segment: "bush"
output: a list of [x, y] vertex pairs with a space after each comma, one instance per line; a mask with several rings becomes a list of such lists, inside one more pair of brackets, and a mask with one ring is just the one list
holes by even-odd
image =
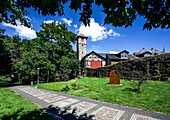
[[10, 77], [8, 76], [0, 76], [0, 84], [6, 84], [12, 81]]
[[73, 83], [69, 85], [64, 85], [61, 89], [60, 91], [65, 91], [74, 90], [78, 90], [82, 88], [79, 83]]
[[82, 88], [79, 83], [74, 83], [72, 84], [71, 85], [71, 89], [74, 90], [78, 90]]
[[67, 85], [64, 85], [61, 89], [60, 91], [69, 91], [70, 89], [71, 88]]

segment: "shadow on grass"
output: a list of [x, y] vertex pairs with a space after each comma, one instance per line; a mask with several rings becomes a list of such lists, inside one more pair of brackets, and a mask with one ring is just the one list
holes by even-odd
[[29, 85], [31, 84], [19, 83], [9, 83], [5, 84], [0, 84], [0, 87], [9, 87], [22, 85]]
[[128, 91], [138, 93], [140, 93], [139, 89], [135, 88], [126, 88], [122, 90], [124, 91]]
[[18, 110], [17, 112], [12, 114], [12, 115], [5, 116], [1, 118], [0, 119], [3, 120], [92, 120], [93, 116], [94, 117], [93, 115], [89, 115], [85, 114], [81, 115], [78, 116], [75, 111], [77, 110], [75, 109], [71, 110], [70, 107], [65, 108], [61, 109], [58, 107], [48, 106], [50, 107], [42, 109], [26, 112], [28, 113], [22, 113], [22, 110]]

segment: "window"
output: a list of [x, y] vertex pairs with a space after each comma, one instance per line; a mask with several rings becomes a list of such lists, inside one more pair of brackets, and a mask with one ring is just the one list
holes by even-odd
[[84, 42], [84, 38], [81, 38], [81, 42], [85, 43]]
[[85, 44], [82, 44], [82, 48], [84, 45]]

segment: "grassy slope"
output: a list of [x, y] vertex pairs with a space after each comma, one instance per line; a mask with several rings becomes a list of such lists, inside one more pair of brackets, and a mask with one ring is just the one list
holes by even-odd
[[45, 115], [45, 114], [42, 113], [42, 109], [41, 111], [38, 106], [34, 104], [27, 100], [23, 97], [10, 90], [7, 88], [0, 88], [0, 119], [5, 119], [3, 120], [12, 119], [26, 119], [26, 120], [35, 118], [39, 119], [40, 118], [50, 118], [50, 117]]
[[[141, 93], [136, 93], [128, 90], [127, 88], [133, 87], [132, 86], [132, 82], [128, 81], [122, 80], [121, 81], [122, 86], [113, 86], [108, 85], [109, 79], [107, 78], [83, 78], [76, 81], [76, 82], [80, 83], [81, 86], [83, 86], [83, 89], [75, 90], [71, 90], [67, 92], [66, 93], [79, 96], [91, 98], [107, 102], [120, 104], [130, 106], [141, 108], [164, 113], [170, 114], [170, 84], [165, 82], [153, 81], [148, 81], [141, 85]], [[70, 81], [68, 82], [57, 82], [45, 84], [40, 84], [39, 87], [42, 88], [51, 90], [55, 91], [59, 91], [62, 87], [63, 85], [68, 84], [68, 85], [73, 83], [75, 82]]]

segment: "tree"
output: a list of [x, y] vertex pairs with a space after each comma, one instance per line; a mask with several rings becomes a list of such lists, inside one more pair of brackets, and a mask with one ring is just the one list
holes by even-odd
[[7, 49], [7, 45], [6, 41], [11, 41], [13, 40], [9, 37], [4, 35], [0, 35], [0, 75], [9, 75], [11, 71], [11, 63], [10, 52], [8, 48]]
[[[3, 22], [11, 23], [15, 25], [16, 25], [16, 20], [20, 20], [23, 25], [30, 27], [30, 24], [28, 18], [24, 17], [24, 16], [28, 14], [27, 8], [32, 8], [40, 14], [45, 15], [50, 15], [54, 16], [57, 12], [60, 16], [65, 14], [64, 11], [64, 6], [67, 2], [70, 6], [68, 7], [72, 10], [79, 11], [80, 13], [80, 18], [79, 20], [83, 22], [85, 25], [89, 25], [90, 20], [90, 16], [91, 16], [93, 11], [92, 8], [92, 4], [94, 4], [98, 6], [102, 6], [103, 10], [102, 10], [106, 15], [105, 22], [103, 23], [108, 24], [110, 24], [116, 27], [120, 27], [124, 26], [125, 27], [132, 26], [132, 24], [136, 19], [137, 16], [143, 16], [146, 20], [144, 26], [143, 24], [143, 29], [147, 29], [150, 30], [153, 28], [159, 28], [166, 29], [170, 28], [170, 1], [168, 0], [113, 0], [71, 0], [71, 2], [68, 0], [2, 0], [0, 6], [0, 23]], [[1, 29], [0, 31], [3, 32]]]
[[[22, 6], [17, 3], [21, 0], [1, 0], [0, 9], [0, 23], [4, 22], [6, 23], [10, 23], [14, 25], [17, 25], [16, 20], [19, 20], [21, 23], [22, 24], [28, 27], [32, 27], [30, 25], [29, 19], [27, 17], [23, 17], [29, 14], [28, 13], [27, 10], [24, 10], [28, 7], [26, 6]], [[5, 30], [0, 28], [0, 34], [4, 33]]]
[[[22, 40], [21, 43], [19, 47], [19, 57], [13, 57], [12, 62], [12, 71], [18, 78], [20, 82], [30, 83], [32, 81], [38, 81], [36, 80], [45, 81], [61, 81], [68, 80], [77, 76], [79, 63], [75, 51], [74, 52], [70, 43], [75, 41], [77, 36], [73, 33], [67, 30], [66, 26], [63, 24], [57, 24], [54, 22], [49, 24], [45, 24], [45, 23], [41, 25], [43, 29], [38, 32], [37, 33], [37, 38], [30, 40]], [[13, 51], [16, 45], [14, 44], [10, 47], [9, 51]], [[16, 44], [17, 37], [13, 37], [13, 42], [14, 40]], [[16, 52], [11, 52], [14, 53], [18, 53]], [[15, 56], [15, 54], [12, 55]]]
[[55, 64], [56, 68], [57, 68], [56, 71], [55, 76], [56, 80], [67, 80], [73, 78], [77, 75], [78, 71], [79, 62], [76, 56], [76, 52], [72, 50], [71, 42], [74, 43], [75, 43], [76, 39], [76, 35], [68, 30], [65, 25], [66, 24], [62, 24], [54, 22], [53, 23], [47, 24], [45, 23], [41, 25], [43, 29], [41, 31], [37, 32], [37, 38], [41, 40], [41, 44], [44, 44], [44, 50], [45, 48], [48, 52], [49, 58], [52, 63]]
[[74, 58], [75, 59], [71, 59], [67, 56], [61, 56], [63, 57], [59, 60], [61, 61], [60, 64], [60, 79], [63, 80], [68, 80], [74, 78], [78, 75], [79, 65], [79, 61], [78, 60]]
[[47, 69], [51, 67], [54, 68], [55, 68], [55, 66], [51, 64], [51, 63], [48, 59], [48, 55], [46, 51], [42, 52], [40, 52], [38, 48], [37, 49], [38, 44], [34, 44], [33, 41], [29, 41], [31, 42], [35, 45], [28, 46], [31, 47], [30, 51], [24, 51], [20, 53], [20, 58], [15, 60], [13, 66], [13, 72], [19, 76], [20, 81], [30, 83], [30, 81], [36, 81], [37, 79], [37, 71], [38, 73], [40, 68], [41, 76], [41, 80], [44, 81], [45, 81], [45, 77]]

